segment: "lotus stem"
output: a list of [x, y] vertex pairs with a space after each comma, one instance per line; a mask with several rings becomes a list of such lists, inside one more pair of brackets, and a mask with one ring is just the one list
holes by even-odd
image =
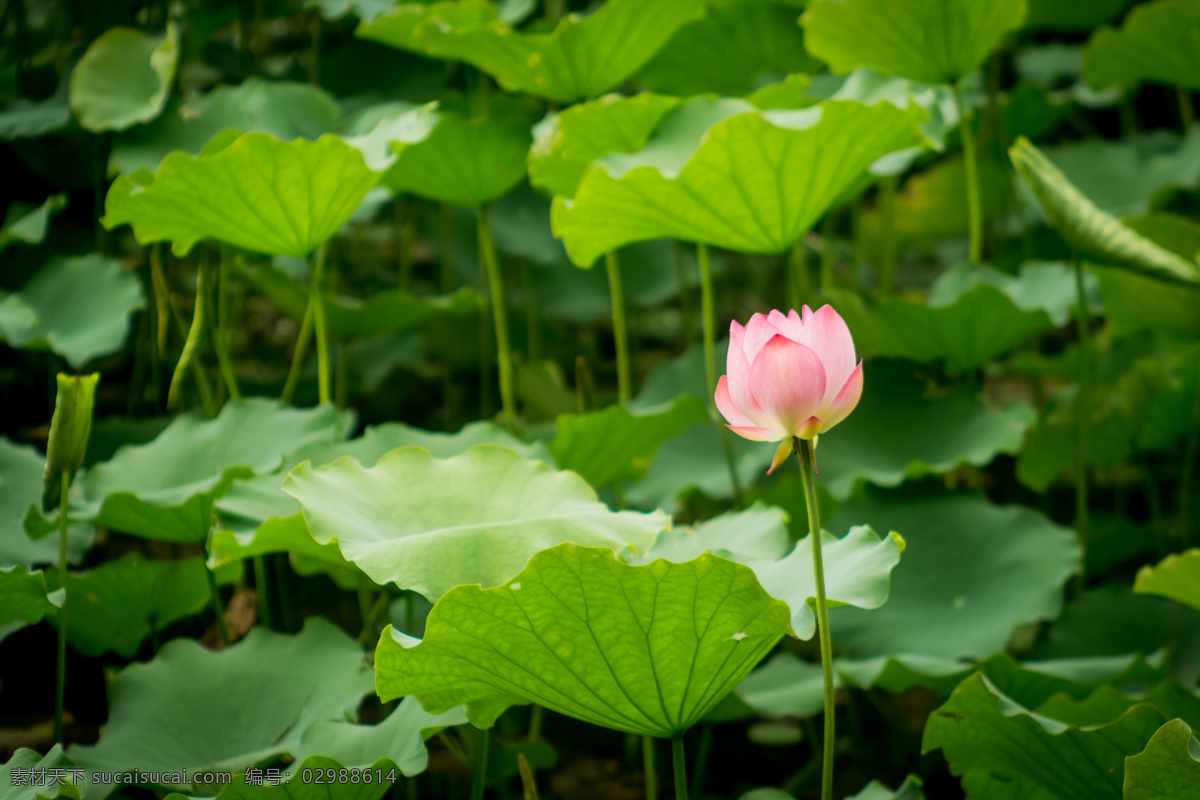
[[[1090, 362], [1088, 329], [1089, 320], [1084, 289], [1083, 272], [1077, 255], [1073, 255], [1072, 262], [1075, 280], [1076, 296], [1076, 317], [1078, 332], [1079, 360], [1078, 385], [1075, 401], [1075, 410], [1077, 439], [1075, 481], [1076, 485], [1076, 526], [1077, 534], [1084, 552], [1084, 564], [1089, 538], [1087, 466], [1089, 455], [1089, 419], [1091, 408]], [[1078, 575], [1077, 588], [1082, 591], [1085, 577], [1082, 568]]]
[[675, 792], [676, 800], [687, 800], [688, 794], [686, 779], [686, 763], [682, 733], [672, 737], [672, 756]]
[[977, 155], [975, 150], [974, 135], [967, 117], [967, 111], [960, 87], [955, 83], [952, 87], [956, 104], [960, 115], [960, 127], [967, 189], [968, 219], [970, 242], [969, 252], [971, 261], [977, 264], [982, 262], [982, 219], [977, 168]]
[[642, 735], [645, 795], [646, 800], [656, 800], [658, 796], [658, 786], [655, 762], [655, 756], [654, 737]]
[[309, 344], [312, 334], [315, 300], [311, 293], [294, 345], [292, 358], [285, 384], [280, 397], [281, 403], [287, 404], [291, 403], [301, 375]]
[[[206, 552], [204, 562], [205, 570], [211, 596], [211, 605], [216, 617], [223, 645], [227, 648], [231, 645], [231, 638], [221, 601], [215, 575], [209, 563]], [[211, 553], [211, 530], [206, 551]]]
[[499, 369], [501, 398], [506, 425], [510, 431], [515, 429], [517, 419], [515, 407], [511, 359], [504, 295], [504, 287], [497, 255], [492, 239], [490, 227], [490, 217], [487, 207], [481, 205], [478, 216], [478, 242], [481, 261], [485, 269], [490, 290], [497, 348], [497, 358]]
[[265, 558], [261, 554], [254, 556], [252, 560], [255, 578], [255, 585], [259, 603], [259, 615], [264, 626], [268, 629], [274, 629], [274, 622], [269, 599], [269, 583]]
[[482, 800], [484, 795], [490, 736], [487, 729], [480, 731], [480, 740], [478, 745], [476, 766], [472, 781], [471, 800]]
[[185, 336], [185, 342], [169, 386], [167, 404], [168, 409], [173, 408], [177, 400], [184, 372], [190, 369], [196, 382], [206, 416], [211, 419], [216, 416], [217, 410], [211, 388], [199, 360], [199, 353], [202, 346], [203, 331], [207, 321], [207, 281], [206, 272], [202, 265], [198, 273], [194, 313], [190, 326], [186, 327], [186, 334], [182, 314], [172, 302], [171, 307], [181, 334]]
[[1191, 127], [1195, 120], [1195, 116], [1191, 93], [1189, 89], [1180, 85], [1177, 89], [1177, 96], [1179, 105], [1182, 129], [1186, 133]]
[[799, 458], [800, 472], [805, 494], [811, 541], [814, 579], [816, 590], [816, 605], [824, 691], [824, 731], [822, 749], [822, 800], [832, 800], [835, 721], [835, 694], [832, 665], [832, 646], [824, 577], [820, 521], [815, 480], [814, 455], [810, 441], [794, 437], [793, 446]]
[[690, 786], [691, 791], [698, 797], [703, 797], [702, 788], [706, 771], [707, 761], [711, 751], [713, 736], [713, 726], [710, 722], [702, 725], [700, 741], [693, 768]]
[[71, 474], [69, 469], [63, 468], [61, 476], [59, 520], [59, 581], [64, 593], [63, 602], [58, 614], [58, 635], [54, 727], [54, 741], [63, 745], [63, 719], [66, 669], [67, 625], [67, 604], [66, 600], [68, 557], [67, 545], [69, 521], [68, 509]]
[[330, 403], [332, 398], [329, 367], [328, 334], [323, 295], [323, 285], [326, 257], [326, 247], [322, 245], [311, 260], [310, 296], [312, 305], [316, 337], [318, 360], [318, 395], [320, 404]]
[[[715, 319], [712, 276], [710, 267], [708, 246], [704, 243], [697, 243], [697, 258], [701, 287], [703, 327], [703, 343], [710, 415], [713, 415], [715, 391], [718, 379], [716, 370], [715, 349]], [[742, 502], [740, 480], [737, 473], [734, 452], [727, 430], [714, 415], [713, 420], [716, 426], [723, 454], [730, 477], [731, 487], [736, 507], [741, 508]]]
[[531, 268], [528, 261], [521, 261], [521, 280], [525, 303], [527, 338], [527, 360], [531, 364], [541, 359], [542, 355], [541, 332], [536, 286]]
[[629, 401], [631, 392], [631, 376], [628, 341], [622, 285], [618, 259], [615, 250], [609, 250], [605, 257], [611, 296], [613, 327], [618, 375], [618, 400], [622, 405]]
[[230, 398], [238, 401], [242, 397], [232, 366], [227, 346], [227, 335], [230, 309], [227, 289], [228, 277], [228, 255], [226, 249], [222, 247], [215, 290], [216, 294], [216, 308], [212, 328], [212, 338], [223, 380]]
[[790, 262], [794, 275], [797, 296], [796, 305], [801, 305], [811, 302], [813, 297], [812, 278], [807, 261], [807, 255], [804, 251], [802, 238], [795, 241], [790, 251]]
[[541, 732], [543, 724], [545, 711], [544, 707], [539, 704], [532, 704], [527, 739], [530, 741], [536, 741], [541, 738]]

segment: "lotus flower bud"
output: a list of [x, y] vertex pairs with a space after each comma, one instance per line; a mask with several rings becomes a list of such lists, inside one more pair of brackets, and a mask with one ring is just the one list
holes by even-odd
[[837, 425], [856, 407], [862, 392], [862, 363], [857, 361], [854, 346], [847, 324], [828, 304], [813, 312], [806, 306], [799, 315], [794, 309], [787, 315], [773, 309], [769, 315], [755, 314], [744, 327], [735, 321], [731, 323], [726, 375], [721, 377], [715, 393], [715, 403], [733, 432], [752, 441], [781, 441], [768, 474], [784, 461], [792, 448], [793, 438], [811, 439]]
[[98, 373], [86, 376], [74, 376], [58, 373], [57, 378], [57, 390], [56, 403], [51, 423], [46, 464], [43, 483], [43, 507], [48, 511], [53, 511], [60, 503], [64, 470], [69, 484], [84, 460], [92, 422], [95, 391], [100, 377]]

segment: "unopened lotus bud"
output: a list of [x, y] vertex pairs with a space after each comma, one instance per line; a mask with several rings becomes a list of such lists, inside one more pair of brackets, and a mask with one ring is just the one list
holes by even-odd
[[57, 392], [55, 408], [51, 422], [46, 465], [43, 483], [43, 507], [48, 511], [54, 510], [60, 503], [64, 473], [69, 486], [77, 471], [84, 462], [92, 421], [95, 393], [99, 378], [99, 372], [86, 376], [73, 376], [60, 373], [57, 377]]

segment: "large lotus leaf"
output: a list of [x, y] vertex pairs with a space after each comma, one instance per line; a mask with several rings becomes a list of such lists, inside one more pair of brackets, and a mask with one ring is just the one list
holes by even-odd
[[119, 260], [96, 254], [83, 256], [56, 258], [47, 263], [20, 291], [11, 294], [0, 292], [0, 338], [13, 347], [24, 349], [50, 350], [64, 357], [76, 370], [92, 359], [117, 352], [123, 347], [130, 328], [130, 315], [145, 304], [140, 281]]
[[696, 0], [611, 0], [589, 15], [567, 14], [550, 33], [519, 34], [498, 19], [496, 6], [485, 0], [461, 0], [457, 2], [399, 5], [390, 13], [360, 25], [355, 35], [434, 57], [467, 61], [495, 78], [509, 92], [530, 94], [564, 104], [595, 97], [617, 86], [646, 63], [679, 28], [699, 16], [704, 5]]
[[593, 490], [575, 473], [556, 471], [541, 461], [526, 460], [510, 449], [483, 444], [447, 459], [438, 459], [420, 447], [404, 447], [385, 454], [371, 469], [348, 456], [318, 468], [303, 463], [289, 474], [283, 489], [299, 501], [313, 538], [324, 545], [335, 539], [344, 556], [379, 584], [394, 581], [399, 588], [414, 590], [434, 601], [459, 584], [501, 585], [522, 569], [535, 552], [565, 542], [622, 549], [646, 549], [670, 520], [661, 513], [612, 512], [597, 499]]
[[343, 456], [351, 456], [363, 463], [373, 464], [385, 453], [403, 446], [421, 446], [438, 458], [450, 458], [477, 444], [493, 444], [511, 448], [525, 457], [552, 463], [545, 445], [524, 443], [499, 426], [488, 422], [473, 422], [454, 434], [428, 432], [399, 423], [389, 423], [367, 429], [362, 436], [345, 442], [316, 442], [290, 453], [279, 469], [237, 482], [215, 504], [219, 517], [219, 527], [213, 534], [210, 557], [213, 566], [271, 552], [289, 552], [295, 569], [304, 574], [320, 569], [345, 588], [353, 590], [363, 576], [360, 570], [344, 558], [335, 541], [320, 545], [312, 536], [302, 517], [300, 504], [281, 489], [286, 473], [305, 460], [315, 466], [327, 464]]
[[1100, 588], [1088, 591], [1068, 604], [1060, 618], [1050, 627], [1043, 643], [1036, 652], [1039, 658], [1064, 658], [1134, 652], [1153, 652], [1165, 647], [1171, 654], [1170, 667], [1172, 676], [1187, 686], [1195, 685], [1200, 676], [1200, 629], [1196, 625], [1196, 610], [1158, 597], [1131, 593], [1128, 586], [1107, 584]]
[[1193, 33], [1200, 25], [1200, 7], [1189, 0], [1158, 0], [1154, 2], [1139, 5], [1131, 11], [1119, 31], [1106, 26], [1094, 32], [1084, 51], [1084, 78], [1091, 86], [1100, 89], [1110, 86], [1131, 87], [1146, 81], [1200, 89], [1200, 59], [1196, 55]]
[[637, 81], [650, 89], [664, 94], [682, 96], [711, 93], [721, 96], [744, 96], [756, 89], [760, 78], [815, 71], [821, 65], [805, 52], [803, 34], [796, 24], [796, 9], [769, 3], [739, 2], [722, 5], [708, 5], [704, 16], [680, 28], [666, 45], [638, 72]]
[[369, 105], [344, 120], [339, 131], [345, 141], [362, 152], [368, 167], [378, 171], [384, 171], [396, 161], [396, 154], [391, 147], [394, 141], [415, 142], [424, 138], [440, 120], [437, 101], [422, 105], [399, 100]]
[[597, 159], [585, 174], [573, 199], [555, 198], [551, 224], [577, 265], [590, 265], [601, 253], [632, 242], [668, 237], [756, 253], [779, 253], [790, 247], [875, 160], [888, 153], [921, 144], [924, 140], [918, 126], [928, 115], [915, 104], [902, 109], [885, 102], [870, 106], [851, 101], [827, 101], [811, 109], [760, 111], [744, 101], [700, 98], [687, 102], [664, 119], [658, 133], [636, 154], [613, 153]]
[[108, 162], [110, 171], [129, 174], [141, 169], [156, 172], [163, 159], [171, 152], [180, 151], [197, 157], [216, 136], [239, 132], [261, 131], [271, 134], [283, 142], [298, 138], [315, 139], [333, 131], [341, 114], [336, 101], [319, 86], [282, 81], [270, 82], [251, 77], [238, 86], [221, 85], [202, 96], [172, 106], [154, 123], [121, 134], [114, 143]]
[[[479, 295], [472, 289], [465, 287], [450, 295], [426, 297], [398, 289], [386, 289], [374, 292], [365, 299], [327, 294], [324, 299], [327, 327], [331, 336], [346, 340], [359, 340], [414, 330], [431, 318], [442, 315], [460, 317], [478, 311], [480, 307]], [[309, 296], [307, 288], [276, 267], [265, 265], [245, 270], [250, 279], [292, 318], [299, 319], [304, 316]]]
[[[930, 288], [928, 303], [933, 309], [951, 305], [976, 286], [984, 284], [994, 287], [1006, 295], [1015, 307], [1023, 311], [1041, 310], [1059, 328], [1070, 322], [1077, 304], [1074, 271], [1067, 262], [1031, 261], [1021, 265], [1017, 277], [991, 267], [962, 262], [942, 274]], [[1105, 311], [1099, 282], [1093, 274], [1085, 272], [1083, 276], [1085, 297], [1090, 312], [1099, 316]]]
[[[28, 568], [43, 564], [57, 564], [59, 557], [59, 542], [57, 537], [46, 537], [36, 541], [31, 539], [24, 530], [24, 522], [32, 507], [40, 507], [45, 465], [45, 457], [33, 447], [16, 445], [0, 436], [0, 547], [0, 565], [20, 565]], [[95, 531], [92, 525], [74, 524], [68, 527], [68, 563], [77, 563], [95, 538]]]
[[548, 446], [559, 468], [573, 470], [596, 488], [618, 480], [636, 480], [642, 477], [661, 444], [666, 440], [679, 435], [689, 426], [708, 419], [708, 413], [703, 403], [693, 396], [684, 394], [670, 404], [647, 410], [630, 411], [620, 406], [611, 406], [601, 411], [582, 415], [570, 414], [560, 415], [557, 420], [557, 433]]
[[13, 622], [36, 623], [46, 616], [55, 613], [62, 604], [64, 599], [61, 591], [48, 592], [44, 574], [41, 570], [28, 572], [21, 566], [0, 566], [0, 631]]
[[[82, 486], [83, 502], [71, 505], [71, 517], [147, 538], [182, 543], [204, 543], [212, 523], [213, 500], [226, 492], [234, 480], [277, 469], [285, 453], [313, 441], [334, 441], [348, 434], [349, 421], [328, 405], [310, 409], [294, 409], [262, 398], [228, 402], [216, 419], [206, 420], [191, 414], [178, 417], [150, 444], [122, 447], [112, 459], [90, 468]], [[48, 533], [45, 525], [33, 533]]]
[[171, 90], [179, 57], [178, 39], [174, 25], [170, 25], [163, 36], [152, 36], [135, 29], [123, 27], [111, 28], [94, 41], [72, 70], [69, 88], [70, 106], [81, 126], [93, 132], [122, 130], [135, 124], [148, 121], [158, 116]]
[[[1200, 316], [1194, 312], [1200, 302], [1200, 287], [1165, 283], [1154, 278], [1124, 270], [1089, 264], [1088, 268], [1100, 279], [1106, 303], [1106, 321], [1114, 336], [1123, 337], [1141, 330], [1153, 330], [1179, 334], [1188, 339], [1200, 337]], [[1158, 213], [1126, 221], [1126, 225], [1141, 235], [1187, 260], [1200, 254], [1200, 226], [1182, 217]]]
[[501, 117], [493, 119], [470, 119], [454, 111], [439, 111], [435, 124], [407, 127], [401, 135], [390, 144], [397, 157], [381, 181], [395, 192], [407, 192], [438, 201], [463, 206], [479, 206], [493, 202], [513, 188], [524, 177], [531, 136], [529, 122], [522, 116]]
[[965, 465], [986, 466], [1000, 453], [1019, 453], [1026, 434], [1036, 416], [1032, 408], [1020, 402], [1001, 407], [983, 401], [971, 384], [938, 386], [918, 376], [909, 362], [874, 360], [864, 366], [865, 390], [855, 411], [826, 436], [822, 435], [817, 452], [820, 483], [837, 499], [847, 498], [861, 480], [889, 487], [929, 474], [945, 474]]
[[112, 680], [109, 691], [109, 717], [98, 745], [73, 745], [68, 752], [76, 762], [93, 770], [227, 770], [237, 772], [271, 758], [297, 752], [307, 728], [320, 721], [342, 719], [354, 713], [363, 696], [371, 690], [372, 673], [364, 664], [362, 651], [355, 641], [321, 618], [309, 618], [299, 635], [282, 635], [256, 626], [245, 639], [222, 651], [209, 651], [193, 640], [179, 638], [165, 645], [151, 662], [130, 664]]
[[885, 74], [895, 74], [928, 83], [955, 83], [975, 70], [1006, 34], [1022, 25], [1026, 11], [1026, 0], [998, 0], [982, 3], [971, 0], [908, 0], [900, 4], [888, 0], [813, 0], [801, 18], [809, 51], [816, 57], [828, 63], [835, 73], [845, 73], [863, 65]]
[[631, 563], [643, 564], [661, 558], [677, 563], [692, 560], [705, 552], [742, 563], [755, 560], [763, 561], [780, 559], [788, 553], [792, 545], [786, 525], [788, 515], [781, 509], [757, 502], [749, 508], [728, 512], [693, 526], [675, 526], [660, 533], [652, 546], [643, 554], [634, 554], [625, 559]]
[[1193, 549], [1183, 553], [1171, 555], [1155, 566], [1145, 566], [1139, 571], [1134, 586], [1134, 592], [1163, 596], [1188, 605], [1200, 611], [1200, 549]]
[[1052, 326], [1051, 320], [1039, 309], [1022, 309], [1003, 291], [987, 283], [981, 282], [965, 288], [959, 296], [935, 295], [928, 304], [889, 296], [877, 306], [869, 307], [856, 295], [841, 292], [832, 297], [833, 303], [850, 328], [858, 351], [865, 354], [907, 358], [920, 362], [945, 361], [948, 372], [959, 373], [986, 364]]
[[678, 565], [662, 560], [643, 566], [623, 565], [609, 550], [566, 544], [536, 554], [526, 568], [505, 585], [490, 589], [461, 585], [438, 602], [428, 618], [424, 640], [401, 639], [389, 628], [382, 635], [376, 653], [377, 690], [384, 701], [407, 694], [415, 695], [426, 709], [436, 713], [466, 702], [472, 723], [489, 728], [504, 709], [514, 704], [535, 702], [560, 713], [617, 730], [666, 738], [687, 730], [723, 698], [790, 629], [788, 607], [766, 594], [749, 568], [708, 554]]
[[1064, 174], [1067, 179], [1102, 210], [1118, 217], [1145, 214], [1160, 203], [1159, 196], [1172, 188], [1194, 190], [1200, 185], [1200, 128], [1192, 128], [1182, 140], [1167, 134], [1120, 141], [1089, 140], [1044, 149], [1045, 156]]
[[[89, 785], [87, 773], [74, 772], [75, 766], [64, 754], [60, 745], [56, 743], [45, 756], [29, 748], [18, 748], [6, 764], [0, 764], [0, 793], [8, 800], [54, 800], [58, 798], [81, 798]], [[65, 770], [61, 773], [55, 772], [56, 776], [61, 775], [61, 781], [55, 780], [39, 781], [36, 785], [32, 779], [33, 770], [44, 770], [46, 775], [51, 770]], [[22, 777], [18, 777], [13, 774], [18, 769], [23, 770]]]
[[414, 697], [406, 697], [386, 719], [375, 725], [361, 725], [343, 720], [324, 720], [313, 723], [302, 736], [289, 774], [294, 780], [301, 771], [301, 762], [311, 756], [323, 756], [335, 759], [348, 768], [365, 768], [384, 760], [408, 777], [425, 771], [428, 761], [428, 752], [424, 743], [429, 738], [445, 728], [467, 723], [465, 709], [457, 707], [440, 714], [429, 714]]
[[35, 139], [59, 130], [67, 126], [71, 119], [71, 112], [68, 99], [68, 81], [62, 80], [52, 96], [39, 102], [33, 102], [23, 98], [17, 99], [0, 111], [0, 140]]
[[52, 216], [65, 208], [67, 204], [67, 194], [57, 194], [49, 197], [40, 205], [32, 205], [16, 202], [10, 204], [5, 212], [3, 225], [0, 229], [0, 253], [15, 243], [33, 244], [41, 244], [47, 235]]
[[1110, 723], [1094, 726], [1073, 726], [1029, 710], [1001, 692], [981, 673], [964, 680], [948, 701], [931, 715], [924, 732], [923, 751], [941, 748], [954, 774], [982, 772], [1030, 783], [1062, 800], [1121, 800], [1124, 758], [1142, 751], [1164, 720], [1161, 712], [1148, 705], [1138, 705]]
[[880, 609], [835, 608], [830, 611], [834, 642], [845, 652], [865, 656], [907, 653], [946, 658], [984, 657], [1002, 651], [1014, 630], [1025, 624], [1056, 617], [1061, 609], [1061, 586], [1081, 568], [1081, 548], [1073, 533], [1050, 522], [1039, 514], [1018, 506], [994, 506], [979, 494], [954, 493], [929, 483], [902, 491], [866, 490], [842, 505], [829, 526], [833, 529], [860, 523], [900, 532], [907, 542], [904, 557], [892, 576], [888, 602]]
[[1123, 800], [1164, 800], [1194, 796], [1200, 793], [1200, 744], [1188, 723], [1180, 719], [1174, 719], [1163, 725], [1151, 738], [1142, 752], [1127, 757], [1124, 763], [1125, 773], [1123, 788]]
[[1173, 680], [1167, 680], [1153, 686], [1151, 690], [1134, 692], [1108, 685], [1102, 685], [1083, 698], [1078, 698], [1055, 694], [1037, 708], [1038, 713], [1068, 724], [1083, 727], [1103, 725], [1116, 719], [1134, 707], [1145, 705], [1155, 708], [1167, 719], [1178, 717], [1193, 725], [1200, 725], [1200, 697]]
[[1188, 261], [1144, 238], [1098, 207], [1082, 193], [1028, 140], [1021, 136], [1009, 152], [1016, 170], [1027, 182], [1039, 200], [1043, 210], [1059, 233], [1079, 254], [1149, 275], [1185, 283], [1200, 284], [1200, 267], [1193, 261]]
[[151, 185], [139, 186], [123, 175], [110, 186], [102, 223], [109, 229], [130, 223], [140, 244], [170, 240], [177, 255], [185, 255], [201, 240], [210, 238], [262, 253], [300, 257], [312, 253], [338, 231], [380, 177], [367, 167], [360, 152], [333, 135], [314, 141], [302, 139], [284, 142], [267, 133], [246, 133], [218, 152], [195, 156], [174, 152], [163, 159]]
[[[85, 572], [69, 574], [67, 581], [68, 640], [76, 650], [95, 658], [111, 650], [126, 658], [136, 657], [145, 638], [179, 620], [195, 615], [209, 606], [211, 596], [204, 563], [199, 557], [177, 561], [156, 561], [132, 552], [118, 559], [106, 562]], [[59, 586], [59, 578], [56, 574], [52, 580]]]
[[[888, 598], [891, 572], [900, 560], [900, 553], [904, 548], [904, 540], [894, 534], [879, 537], [868, 525], [852, 527], [842, 539], [822, 530], [822, 547], [826, 593], [830, 608], [841, 606], [853, 606], [864, 611], [878, 609]], [[769, 594], [786, 602], [791, 610], [791, 624], [795, 636], [801, 639], [811, 638], [816, 632], [815, 604], [816, 588], [813, 576], [811, 537], [806, 537], [798, 542], [790, 554], [782, 559], [768, 561], [747, 559], [743, 562], [752, 567], [760, 583]]]
[[684, 102], [679, 98], [647, 93], [642, 93], [631, 97], [611, 94], [590, 102], [577, 104], [547, 117], [535, 127], [533, 143], [528, 156], [529, 179], [531, 184], [556, 196], [573, 197], [589, 166], [600, 157], [614, 152], [632, 153], [642, 149], [665, 116]]
[[925, 794], [921, 790], [922, 780], [910, 774], [895, 791], [890, 790], [883, 783], [873, 780], [857, 794], [848, 797], [847, 800], [925, 800]]

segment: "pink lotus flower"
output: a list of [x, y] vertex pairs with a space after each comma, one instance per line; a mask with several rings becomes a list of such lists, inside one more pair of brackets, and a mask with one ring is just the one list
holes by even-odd
[[775, 309], [769, 315], [755, 314], [744, 328], [735, 321], [731, 323], [726, 375], [721, 377], [715, 393], [715, 403], [733, 432], [753, 441], [781, 441], [768, 474], [786, 459], [792, 448], [793, 437], [812, 439], [845, 419], [857, 405], [862, 391], [862, 363], [857, 361], [854, 346], [847, 324], [828, 304], [813, 312], [805, 305], [800, 316], [794, 309], [787, 316]]

